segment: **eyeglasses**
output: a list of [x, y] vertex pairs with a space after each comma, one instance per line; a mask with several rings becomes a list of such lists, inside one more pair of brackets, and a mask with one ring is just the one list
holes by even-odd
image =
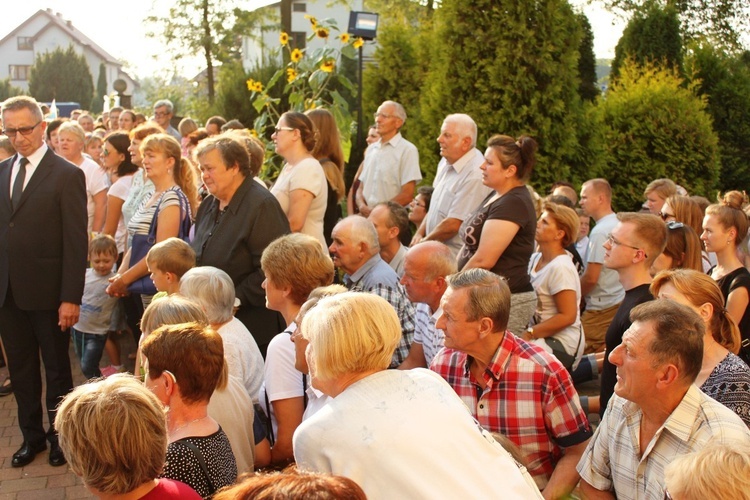
[[684, 223], [676, 221], [671, 221], [666, 224], [667, 228], [671, 230], [680, 229], [684, 228], [685, 227]]
[[171, 113], [167, 112], [161, 111], [155, 111], [154, 114], [155, 117], [160, 117], [167, 116]]
[[624, 246], [635, 250], [642, 251], [644, 252], [644, 257], [648, 258], [647, 257], [647, 256], [644, 250], [638, 247], [623, 243], [618, 240], [610, 233], [607, 237], [607, 242], [612, 246]]
[[109, 150], [107, 149], [102, 149], [101, 154], [101, 156], [106, 157], [107, 157], [111, 154]]
[[294, 131], [295, 129], [291, 127], [284, 127], [276, 126], [274, 129], [276, 133], [280, 132], [281, 131]]
[[24, 136], [30, 135], [35, 128], [41, 124], [43, 120], [36, 123], [35, 125], [31, 126], [24, 127], [3, 129], [2, 133], [9, 138], [13, 138], [19, 133]]
[[658, 214], [661, 219], [666, 222], [669, 218], [676, 218], [676, 216], [674, 214], [670, 214], [660, 211]]
[[419, 203], [415, 198], [410, 204], [415, 207], [419, 207], [426, 208], [426, 204]]
[[376, 119], [379, 117], [386, 119], [392, 118], [396, 116], [396, 115], [377, 112], [375, 113], [374, 114], [374, 118]]

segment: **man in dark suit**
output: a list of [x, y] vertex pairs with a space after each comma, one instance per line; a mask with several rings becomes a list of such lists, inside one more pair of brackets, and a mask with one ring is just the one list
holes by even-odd
[[[77, 322], [84, 284], [88, 245], [85, 179], [83, 171], [55, 154], [44, 143], [46, 124], [38, 104], [33, 98], [21, 96], [6, 100], [2, 106], [3, 127], [18, 153], [0, 164], [0, 332], [7, 354], [10, 373], [18, 406], [18, 418], [24, 441], [22, 446], [12, 457], [13, 467], [21, 467], [31, 462], [36, 454], [46, 449], [46, 439], [51, 443], [49, 463], [56, 466], [66, 464], [65, 458], [59, 447], [53, 425], [56, 407], [60, 400], [73, 387], [68, 352], [70, 327]], [[42, 390], [39, 356], [40, 351], [46, 374], [46, 405], [50, 426], [46, 433], [43, 427], [41, 396]]]

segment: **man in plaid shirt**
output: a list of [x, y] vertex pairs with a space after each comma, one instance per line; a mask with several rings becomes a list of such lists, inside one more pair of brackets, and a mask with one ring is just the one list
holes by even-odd
[[432, 360], [431, 369], [441, 375], [457, 392], [483, 427], [506, 436], [519, 447], [527, 462], [527, 467], [545, 498], [560, 498], [571, 492], [580, 479], [575, 467], [592, 433], [588, 420], [581, 407], [570, 376], [562, 364], [540, 347], [526, 342], [506, 330], [510, 309], [510, 291], [504, 279], [484, 269], [472, 269], [448, 276], [448, 288], [441, 301], [443, 312], [436, 326], [445, 331], [445, 348]]
[[334, 265], [345, 272], [343, 280], [349, 290], [355, 292], [368, 292], [380, 296], [393, 306], [398, 316], [402, 329], [402, 339], [394, 352], [390, 368], [396, 368], [406, 359], [413, 339], [415, 326], [415, 310], [408, 298], [404, 287], [400, 284], [398, 275], [379, 255], [378, 235], [372, 222], [358, 215], [354, 215], [341, 220], [334, 228], [332, 232], [333, 241], [329, 249], [333, 257]]
[[581, 478], [581, 491], [584, 498], [630, 500], [667, 498], [664, 477], [665, 468], [678, 456], [702, 449], [708, 442], [727, 443], [750, 443], [750, 432], [742, 420], [731, 410], [702, 392], [694, 383], [702, 368], [705, 327], [703, 319], [693, 310], [670, 299], [660, 299], [639, 305], [630, 312], [632, 324], [623, 336], [622, 341], [610, 354], [610, 360], [617, 369], [615, 394], [610, 400], [603, 418], [578, 465]]

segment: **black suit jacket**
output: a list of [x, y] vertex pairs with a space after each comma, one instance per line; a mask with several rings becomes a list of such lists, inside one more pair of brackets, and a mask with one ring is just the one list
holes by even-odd
[[48, 150], [25, 188], [19, 204], [15, 211], [11, 208], [10, 193], [10, 181], [12, 166], [18, 156], [13, 156], [0, 164], [0, 305], [4, 304], [9, 287], [12, 287], [15, 302], [21, 310], [57, 310], [61, 302], [80, 304], [83, 292], [88, 249], [87, 218], [87, 202], [84, 173], [81, 169]]

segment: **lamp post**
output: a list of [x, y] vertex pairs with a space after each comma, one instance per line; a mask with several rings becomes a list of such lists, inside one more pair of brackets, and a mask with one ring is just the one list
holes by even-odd
[[[359, 11], [352, 11], [350, 14], [348, 31], [351, 35], [362, 38], [363, 40], [368, 41], [375, 39], [379, 20], [379, 15], [375, 13]], [[361, 147], [363, 138], [362, 134], [363, 126], [363, 106], [362, 102], [363, 86], [363, 46], [359, 46], [358, 72], [358, 108], [357, 131], [357, 146]]]

